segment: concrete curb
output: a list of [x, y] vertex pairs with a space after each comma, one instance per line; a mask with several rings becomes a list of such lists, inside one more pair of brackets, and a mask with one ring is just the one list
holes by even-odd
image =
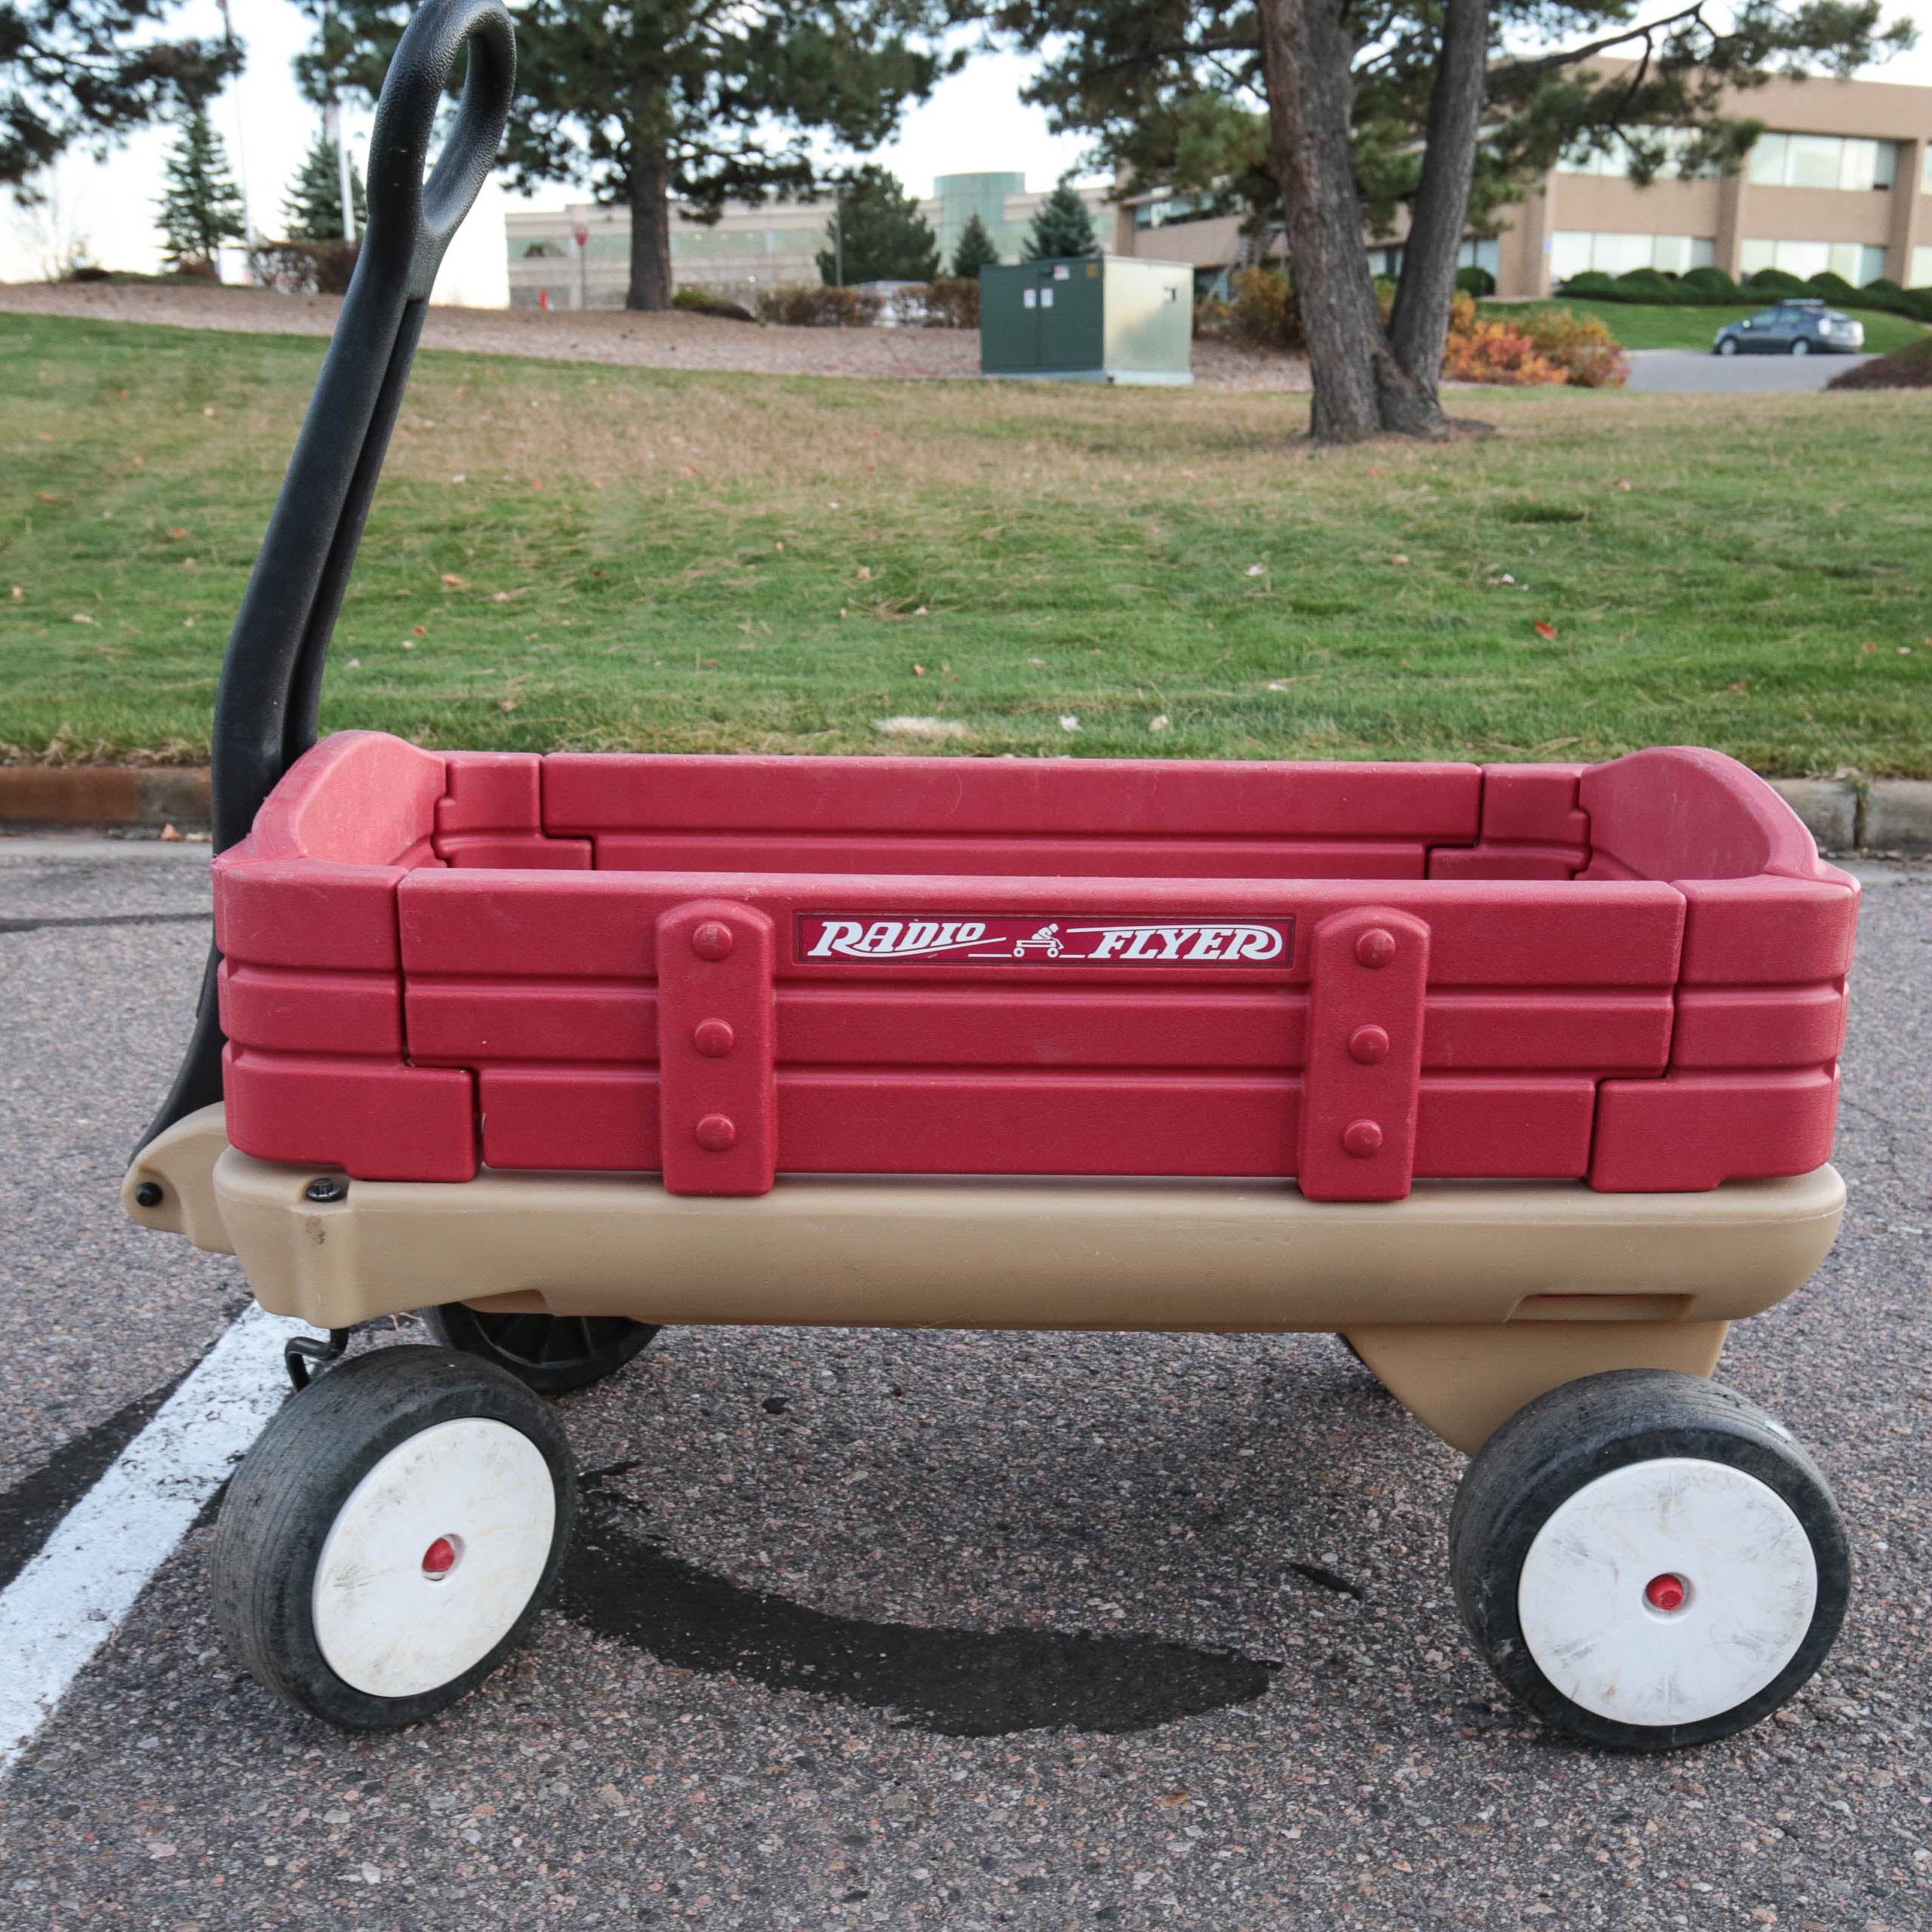
[[[205, 827], [211, 817], [209, 775], [205, 768], [162, 768], [0, 766], [0, 826], [141, 827]], [[1832, 780], [1779, 779], [1769, 781], [1796, 812], [1823, 850], [1838, 852], [1866, 850], [1915, 856], [1932, 855], [1932, 780], [1890, 780], [1862, 783]]]
[[206, 769], [165, 768], [0, 766], [0, 826], [99, 827], [206, 827], [211, 819], [210, 779]]

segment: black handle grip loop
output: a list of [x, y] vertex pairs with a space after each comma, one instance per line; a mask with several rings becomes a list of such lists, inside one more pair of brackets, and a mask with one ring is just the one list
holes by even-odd
[[[220, 852], [245, 838], [269, 792], [316, 737], [321, 679], [330, 640], [402, 398], [438, 267], [494, 164], [507, 121], [515, 83], [515, 34], [503, 0], [424, 0], [398, 43], [379, 100], [368, 167], [368, 223], [357, 266], [229, 644], [216, 705], [212, 739], [214, 847]], [[220, 1033], [214, 977], [220, 956], [211, 949], [192, 1039], [168, 1098], [142, 1137], [141, 1147], [186, 1114], [222, 1098]], [[449, 78], [466, 48], [469, 62], [452, 133], [426, 179], [430, 144]]]

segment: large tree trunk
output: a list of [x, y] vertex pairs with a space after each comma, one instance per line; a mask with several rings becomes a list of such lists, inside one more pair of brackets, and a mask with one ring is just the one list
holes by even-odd
[[1355, 42], [1344, 22], [1342, 0], [1259, 0], [1264, 76], [1269, 102], [1271, 160], [1282, 192], [1289, 261], [1308, 346], [1313, 390], [1310, 434], [1318, 443], [1350, 442], [1386, 432], [1437, 437], [1447, 428], [1432, 389], [1420, 389], [1397, 365], [1383, 331], [1367, 256], [1349, 143]]
[[626, 306], [629, 310], [663, 311], [672, 308], [674, 289], [669, 226], [669, 170], [668, 160], [661, 151], [639, 153], [635, 146], [629, 180], [631, 213], [630, 272]]
[[1491, 20], [1489, 0], [1446, 0], [1441, 51], [1427, 117], [1424, 159], [1389, 331], [1389, 344], [1398, 369], [1410, 383], [1435, 399], [1442, 361], [1484, 98]]

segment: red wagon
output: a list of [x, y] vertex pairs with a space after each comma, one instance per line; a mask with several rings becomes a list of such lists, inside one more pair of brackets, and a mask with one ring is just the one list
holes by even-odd
[[[217, 991], [175, 1095], [127, 1176], [130, 1213], [239, 1258], [262, 1303], [331, 1331], [420, 1308], [445, 1346], [357, 1355], [296, 1397], [237, 1474], [217, 1541], [217, 1599], [230, 1639], [263, 1680], [302, 1706], [350, 1724], [405, 1722], [461, 1695], [520, 1638], [560, 1561], [573, 1504], [568, 1451], [537, 1391], [580, 1385], [619, 1367], [665, 1322], [1339, 1332], [1421, 1420], [1475, 1457], [1451, 1522], [1451, 1568], [1472, 1637], [1510, 1688], [1554, 1722], [1611, 1744], [1689, 1743], [1752, 1723], [1803, 1684], [1831, 1644], [1847, 1589], [1844, 1534], [1821, 1476], [1780, 1426], [1709, 1381], [1727, 1327], [1801, 1286], [1830, 1247], [1844, 1197], [1829, 1159], [1857, 894], [1761, 780], [1712, 752], [1658, 749], [1597, 766], [438, 755], [370, 732], [307, 743], [293, 693], [309, 700], [420, 313], [399, 318], [328, 544], [290, 617], [268, 546], [235, 637], [217, 721]], [[471, 118], [506, 86], [507, 27], [493, 0], [436, 0], [408, 30], [377, 134], [380, 155], [472, 35]], [[348, 309], [330, 368], [359, 356]]]

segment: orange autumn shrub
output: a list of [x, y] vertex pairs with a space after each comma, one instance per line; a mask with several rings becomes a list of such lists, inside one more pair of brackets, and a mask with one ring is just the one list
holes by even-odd
[[1629, 378], [1629, 358], [1601, 321], [1564, 309], [1534, 309], [1507, 319], [1479, 318], [1473, 297], [1460, 291], [1454, 300], [1443, 369], [1444, 380], [1510, 385], [1561, 384], [1588, 387], [1621, 386]]
[[1454, 300], [1442, 372], [1444, 380], [1503, 385], [1561, 384], [1568, 379], [1560, 364], [1544, 356], [1529, 336], [1506, 321], [1478, 318], [1473, 297], [1460, 291]]

